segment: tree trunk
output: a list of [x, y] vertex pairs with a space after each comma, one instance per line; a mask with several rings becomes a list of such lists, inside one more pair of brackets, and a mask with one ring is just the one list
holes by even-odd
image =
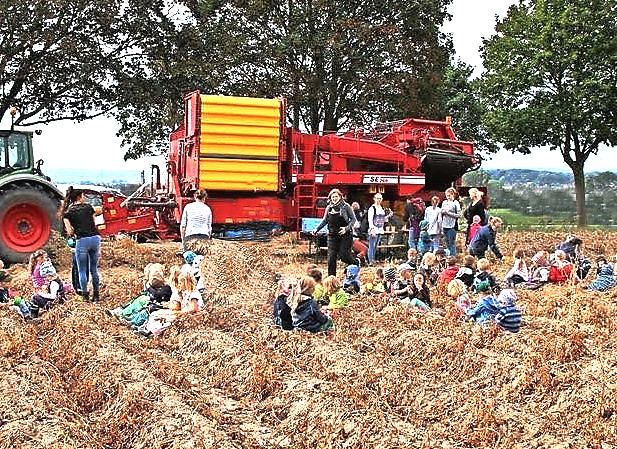
[[570, 166], [572, 170], [574, 178], [574, 184], [577, 207], [577, 226], [584, 229], [587, 225], [587, 213], [585, 203], [585, 195], [586, 189], [584, 171], [584, 163], [578, 161], [574, 161]]

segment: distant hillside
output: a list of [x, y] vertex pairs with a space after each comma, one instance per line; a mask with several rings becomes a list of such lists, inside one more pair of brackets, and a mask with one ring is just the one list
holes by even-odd
[[557, 172], [540, 170], [522, 169], [494, 169], [487, 170], [492, 180], [500, 181], [505, 185], [524, 184], [531, 183], [540, 186], [557, 186], [573, 184], [573, 174], [565, 172]]

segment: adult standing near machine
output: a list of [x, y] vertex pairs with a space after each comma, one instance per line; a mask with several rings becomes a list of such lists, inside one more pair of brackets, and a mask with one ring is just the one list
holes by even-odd
[[461, 214], [461, 208], [460, 204], [456, 199], [456, 190], [450, 186], [445, 192], [446, 198], [442, 203], [441, 207], [442, 223], [442, 228], [446, 243], [446, 247], [448, 252], [448, 256], [456, 256], [456, 249], [457, 221]]
[[85, 301], [90, 301], [88, 286], [88, 276], [92, 279], [93, 292], [91, 300], [96, 301], [100, 299], [100, 279], [98, 271], [98, 262], [100, 254], [101, 237], [95, 224], [94, 218], [96, 211], [86, 200], [83, 190], [75, 189], [70, 186], [67, 190], [66, 196], [61, 211], [67, 235], [75, 237], [75, 255], [77, 263], [81, 293]]
[[368, 240], [369, 244], [368, 251], [368, 261], [371, 266], [375, 263], [375, 258], [376, 248], [385, 232], [385, 224], [388, 218], [384, 209], [381, 204], [383, 200], [382, 193], [376, 193], [373, 198], [375, 203], [367, 210], [368, 218]]
[[202, 189], [197, 189], [194, 194], [195, 202], [185, 205], [181, 218], [180, 231], [184, 249], [187, 250], [187, 243], [191, 240], [205, 240], [210, 239], [212, 230], [212, 213], [210, 207], [205, 203], [208, 197], [207, 192]]
[[476, 188], [471, 188], [469, 191], [469, 195], [471, 202], [465, 210], [463, 215], [467, 222], [467, 234], [466, 243], [469, 244], [470, 242], [469, 231], [473, 223], [473, 217], [477, 215], [480, 217], [480, 222], [481, 226], [485, 226], [488, 222], [484, 203], [483, 198], [484, 193]]
[[313, 232], [315, 234], [326, 225], [328, 226], [327, 250], [328, 258], [328, 275], [336, 276], [336, 270], [337, 258], [348, 264], [359, 264], [359, 261], [353, 258], [351, 254], [352, 238], [352, 232], [353, 226], [356, 220], [355, 215], [350, 205], [343, 200], [341, 191], [338, 189], [332, 189], [329, 193], [328, 198], [329, 202], [325, 210], [324, 216], [321, 222]]

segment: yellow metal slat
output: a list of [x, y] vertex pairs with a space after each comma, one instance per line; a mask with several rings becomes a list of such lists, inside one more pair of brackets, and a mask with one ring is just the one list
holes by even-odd
[[239, 190], [250, 191], [254, 190], [271, 191], [276, 191], [278, 188], [278, 161], [247, 160], [239, 159], [230, 159], [202, 158], [200, 161], [200, 169], [199, 173], [200, 183], [200, 188], [219, 190]]

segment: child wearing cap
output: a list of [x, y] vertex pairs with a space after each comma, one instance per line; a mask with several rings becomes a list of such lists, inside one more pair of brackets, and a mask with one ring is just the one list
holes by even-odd
[[392, 294], [392, 290], [394, 285], [396, 282], [396, 277], [397, 269], [394, 267], [388, 267], [384, 269], [385, 287], [385, 291], [391, 294]]
[[522, 313], [516, 304], [516, 299], [517, 299], [515, 291], [511, 289], [505, 289], [499, 294], [498, 301], [499, 305], [501, 306], [496, 315], [495, 320], [498, 326], [503, 329], [513, 333], [519, 332], [521, 325], [522, 317]]
[[361, 288], [361, 283], [359, 279], [359, 274], [360, 270], [358, 265], [348, 265], [346, 269], [346, 276], [343, 282], [342, 289], [348, 294], [355, 294], [360, 292]]
[[328, 301], [326, 307], [331, 309], [347, 307], [349, 303], [349, 299], [347, 294], [342, 288], [340, 280], [334, 276], [329, 276], [323, 281], [324, 295], [324, 299]]
[[400, 278], [396, 280], [392, 287], [392, 294], [396, 299], [402, 300], [408, 297], [409, 293], [410, 282], [412, 274], [412, 270], [410, 265], [406, 263], [403, 263], [396, 268], [400, 276]]
[[62, 303], [66, 300], [65, 293], [65, 289], [63, 283], [58, 276], [55, 268], [50, 260], [46, 260], [39, 265], [39, 273], [46, 280], [47, 291], [39, 291], [32, 296], [31, 301], [34, 304], [41, 310], [48, 310], [56, 303]]
[[432, 251], [433, 247], [433, 241], [428, 231], [429, 226], [429, 222], [426, 220], [422, 220], [419, 225], [420, 233], [418, 241], [417, 249], [419, 257], [421, 257], [426, 253]]
[[414, 276], [412, 285], [409, 286], [408, 291], [408, 296], [402, 300], [402, 303], [414, 307], [427, 311], [432, 307], [432, 302], [430, 298], [430, 290], [426, 284], [426, 280], [421, 273], [418, 273]]

